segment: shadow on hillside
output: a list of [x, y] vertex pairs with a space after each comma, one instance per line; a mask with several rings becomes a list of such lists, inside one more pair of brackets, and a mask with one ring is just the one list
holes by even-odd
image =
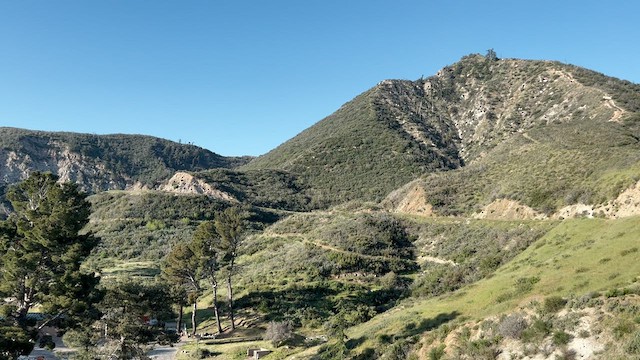
[[332, 315], [334, 304], [329, 298], [333, 297], [340, 293], [338, 289], [322, 286], [308, 286], [272, 291], [256, 291], [246, 295], [236, 301], [235, 305], [237, 309], [243, 309], [252, 308], [265, 315], [265, 320], [280, 320], [294, 318], [323, 318]]
[[460, 312], [455, 311], [448, 313], [439, 313], [436, 317], [432, 318], [428, 318], [420, 320], [417, 324], [413, 322], [408, 323], [405, 327], [403, 331], [394, 336], [397, 338], [405, 338], [424, 333], [424, 332], [433, 330], [448, 322], [452, 321], [460, 315]]

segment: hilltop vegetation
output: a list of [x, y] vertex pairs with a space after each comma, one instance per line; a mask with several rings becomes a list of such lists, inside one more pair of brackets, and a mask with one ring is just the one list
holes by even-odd
[[429, 202], [443, 215], [469, 214], [497, 198], [513, 199], [544, 213], [549, 213], [564, 205], [579, 202], [599, 203], [611, 199], [635, 181], [633, 175], [638, 167], [639, 123], [636, 111], [640, 100], [639, 86], [573, 66], [548, 61], [502, 60], [471, 54], [430, 78], [414, 81], [386, 80], [346, 104], [333, 114], [267, 154], [255, 159], [243, 167], [247, 169], [281, 169], [301, 178], [328, 204], [337, 204], [351, 200], [378, 201], [395, 189], [419, 176], [424, 177]]

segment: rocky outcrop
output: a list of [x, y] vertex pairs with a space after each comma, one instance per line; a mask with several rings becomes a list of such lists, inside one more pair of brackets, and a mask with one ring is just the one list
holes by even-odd
[[193, 175], [183, 172], [178, 172], [164, 184], [159, 187], [159, 190], [179, 194], [192, 194], [203, 195], [231, 202], [238, 202], [232, 195], [214, 188], [209, 184], [200, 179], [195, 178]]
[[520, 204], [516, 201], [507, 199], [497, 199], [492, 202], [483, 208], [481, 212], [473, 216], [474, 218], [483, 219], [510, 220], [543, 219], [546, 217], [546, 216], [525, 205]]
[[246, 163], [250, 158], [228, 158], [189, 144], [181, 144], [158, 138], [140, 135], [101, 135], [35, 131], [14, 128], [0, 127], [0, 185], [8, 185], [24, 180], [32, 171], [50, 172], [59, 176], [61, 181], [77, 182], [83, 190], [92, 193], [108, 190], [122, 190], [134, 188], [154, 188], [169, 178], [177, 171], [198, 171], [216, 168], [231, 168]]

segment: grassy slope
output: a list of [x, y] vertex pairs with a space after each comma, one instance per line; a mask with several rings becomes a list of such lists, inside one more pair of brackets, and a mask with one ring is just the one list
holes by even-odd
[[[635, 280], [640, 272], [639, 251], [640, 218], [635, 217], [621, 220], [581, 219], [564, 221], [507, 264], [496, 271], [494, 276], [480, 281], [449, 295], [423, 300], [409, 300], [393, 309], [351, 329], [347, 334], [352, 338], [363, 340], [361, 348], [374, 345], [375, 337], [382, 334], [401, 336], [409, 324], [445, 316], [479, 319], [509, 311], [532, 300], [551, 295], [570, 296], [584, 294], [591, 291], [601, 291], [624, 286]], [[540, 279], [531, 290], [523, 293], [514, 293], [514, 285], [520, 278], [535, 277]]]

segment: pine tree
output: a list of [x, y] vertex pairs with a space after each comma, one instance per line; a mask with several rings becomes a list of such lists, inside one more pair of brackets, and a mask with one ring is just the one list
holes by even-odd
[[92, 304], [99, 300], [100, 294], [96, 289], [99, 279], [93, 275], [80, 272], [80, 266], [97, 243], [97, 239], [90, 234], [81, 234], [81, 230], [89, 221], [90, 205], [85, 196], [74, 183], [57, 183], [58, 177], [49, 173], [34, 172], [24, 181], [10, 188], [7, 193], [7, 197], [15, 211], [0, 226], [0, 297], [6, 299], [0, 307], [1, 312], [11, 328], [20, 328], [28, 332], [26, 317], [28, 312], [37, 303], [51, 320], [64, 315], [67, 320], [88, 320], [94, 314]]
[[222, 329], [219, 314], [218, 297], [217, 293], [218, 289], [218, 274], [220, 261], [218, 249], [220, 242], [220, 237], [216, 231], [214, 223], [209, 221], [205, 221], [196, 228], [191, 245], [195, 254], [199, 260], [198, 268], [198, 272], [201, 278], [208, 280], [211, 285], [213, 292], [213, 297], [212, 304], [214, 311], [218, 333], [222, 333]]
[[200, 261], [189, 245], [185, 243], [179, 243], [174, 245], [169, 253], [166, 257], [162, 269], [163, 277], [171, 284], [178, 286], [184, 286], [187, 291], [189, 302], [193, 305], [192, 316], [192, 331], [194, 335], [197, 330], [197, 299], [202, 290], [200, 283], [201, 279], [199, 275], [198, 268]]
[[216, 231], [220, 237], [219, 249], [223, 255], [223, 261], [226, 273], [229, 314], [231, 323], [232, 330], [235, 329], [233, 303], [232, 279], [235, 269], [235, 261], [238, 255], [238, 251], [244, 237], [246, 226], [244, 215], [240, 209], [236, 207], [232, 207], [216, 214], [214, 223]]

